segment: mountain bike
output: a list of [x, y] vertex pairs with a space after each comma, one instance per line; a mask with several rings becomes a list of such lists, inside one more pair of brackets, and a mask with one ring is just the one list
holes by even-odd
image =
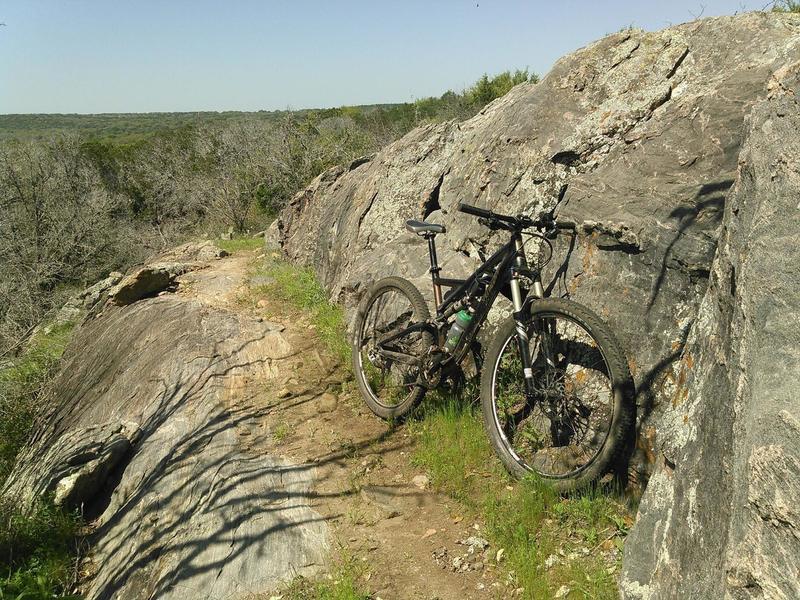
[[[500, 294], [509, 299], [514, 310], [492, 335], [480, 368], [480, 398], [484, 428], [495, 451], [509, 472], [518, 478], [534, 472], [564, 493], [597, 481], [610, 470], [626, 445], [625, 440], [635, 418], [632, 379], [624, 353], [608, 325], [587, 307], [565, 298], [546, 297], [541, 277], [542, 268], [553, 256], [552, 240], [575, 225], [556, 221], [553, 210], [535, 219], [525, 215], [509, 216], [461, 203], [458, 210], [475, 217], [489, 229], [509, 232], [509, 240], [488, 258], [481, 254], [482, 264], [466, 279], [441, 278], [434, 237], [447, 231], [439, 224], [409, 220], [405, 228], [427, 240], [436, 313], [432, 316], [422, 294], [409, 280], [389, 276], [376, 282], [360, 304], [356, 317], [352, 356], [355, 378], [366, 404], [377, 415], [388, 420], [406, 417], [429, 391], [440, 387], [476, 349], [476, 338]], [[529, 262], [528, 253], [538, 257]]]

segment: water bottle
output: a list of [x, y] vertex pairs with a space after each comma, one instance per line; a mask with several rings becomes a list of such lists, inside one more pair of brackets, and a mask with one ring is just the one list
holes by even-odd
[[471, 324], [473, 317], [467, 310], [461, 310], [456, 314], [456, 318], [448, 331], [444, 348], [449, 352], [453, 352], [457, 346], [464, 332]]

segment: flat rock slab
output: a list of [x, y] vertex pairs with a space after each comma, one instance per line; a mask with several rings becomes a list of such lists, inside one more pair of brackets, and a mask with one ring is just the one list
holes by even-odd
[[[94, 526], [91, 557], [93, 574], [85, 590], [87, 599], [217, 599], [266, 594], [297, 575], [311, 575], [324, 566], [330, 547], [328, 526], [310, 505], [309, 491], [315, 479], [315, 467], [268, 454], [266, 418], [276, 405], [277, 380], [297, 371], [295, 347], [282, 332], [284, 327], [203, 302], [200, 291], [144, 299], [127, 306], [107, 306], [102, 314], [79, 328], [65, 356], [65, 363], [53, 386], [53, 405], [31, 445], [23, 453], [2, 494], [29, 503], [43, 494], [54, 493], [65, 505], [81, 507]], [[211, 276], [212, 269], [221, 269], [229, 290], [241, 285], [247, 265], [234, 257], [203, 270], [216, 289], [220, 279]]]

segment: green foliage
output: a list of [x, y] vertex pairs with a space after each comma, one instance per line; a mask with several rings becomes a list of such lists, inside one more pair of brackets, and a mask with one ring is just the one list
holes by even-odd
[[483, 106], [504, 95], [512, 89], [516, 85], [529, 82], [534, 83], [538, 82], [538, 75], [529, 73], [528, 69], [523, 70], [509, 71], [503, 72], [491, 78], [485, 74], [470, 88], [466, 92], [466, 96], [472, 104], [479, 106]]
[[46, 503], [38, 503], [29, 513], [23, 513], [16, 507], [8, 503], [0, 503], [0, 582], [0, 599], [24, 599], [78, 598], [67, 594], [72, 584], [80, 520], [77, 515], [65, 512]]
[[[43, 502], [36, 504], [32, 510], [24, 513], [10, 501], [1, 501], [0, 506], [0, 599], [11, 598], [41, 599], [65, 596], [72, 578], [78, 528], [80, 524], [79, 518]], [[23, 353], [0, 370], [0, 488], [8, 476], [18, 453], [30, 436], [36, 413], [46, 398], [46, 386], [53, 374], [58, 360], [67, 344], [72, 328], [71, 323], [47, 328], [34, 336]]]
[[281, 592], [280, 597], [286, 600], [370, 600], [371, 596], [358, 581], [366, 569], [364, 565], [352, 557], [346, 557], [327, 580], [311, 580], [301, 577], [297, 578]]
[[67, 344], [72, 328], [72, 323], [58, 326], [53, 326], [47, 334], [42, 332], [35, 336], [24, 353], [0, 371], [0, 486], [7, 477], [19, 451], [29, 437], [36, 412], [42, 402], [45, 386], [53, 374], [57, 362]]
[[800, 1], [796, 0], [776, 0], [773, 5], [771, 10], [774, 12], [789, 13], [800, 13]]
[[458, 500], [467, 506], [476, 509], [480, 507], [484, 493], [487, 477], [500, 482], [506, 476], [493, 459], [492, 451], [486, 438], [477, 410], [473, 407], [463, 405], [458, 398], [437, 395], [427, 398], [422, 410], [426, 411], [423, 419], [409, 424], [419, 438], [419, 445], [413, 457], [414, 463], [427, 469], [434, 487]]
[[[62, 597], [69, 588], [73, 572], [75, 546], [80, 521], [76, 515], [67, 513], [44, 502], [39, 503], [30, 511], [24, 513], [8, 501], [0, 503], [0, 598], [45, 598]], [[55, 371], [56, 365], [67, 344], [72, 328], [71, 323], [50, 327], [34, 336], [23, 353], [0, 371], [0, 487], [8, 476], [18, 453], [30, 435], [36, 413], [45, 399], [46, 386]]]
[[273, 283], [267, 284], [256, 290], [283, 301], [310, 316], [315, 331], [328, 350], [344, 364], [349, 364], [350, 356], [350, 348], [347, 339], [343, 308], [330, 302], [326, 291], [310, 268], [302, 268], [278, 259], [269, 259], [257, 274], [272, 279]]
[[615, 578], [598, 554], [600, 546], [610, 540], [622, 540], [627, 533], [627, 526], [620, 506], [604, 493], [592, 491], [564, 499], [544, 482], [533, 478], [520, 482], [511, 481], [494, 457], [483, 430], [479, 410], [453, 398], [434, 397], [419, 421], [409, 424], [419, 441], [412, 460], [428, 471], [435, 488], [455, 498], [484, 519], [493, 548], [504, 550], [503, 563], [517, 586], [524, 589], [524, 598], [551, 598], [563, 584], [570, 589], [569, 598], [617, 598]]

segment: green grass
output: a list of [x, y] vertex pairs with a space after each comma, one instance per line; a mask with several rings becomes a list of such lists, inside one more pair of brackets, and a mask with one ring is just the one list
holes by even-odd
[[56, 365], [67, 344], [73, 324], [54, 326], [47, 334], [42, 332], [36, 335], [25, 352], [19, 357], [11, 361], [10, 365], [0, 371], [0, 484], [5, 480], [9, 473], [19, 450], [28, 438], [36, 411], [41, 402], [45, 384], [53, 374]]
[[371, 596], [359, 582], [366, 569], [363, 563], [359, 563], [355, 558], [347, 556], [327, 579], [312, 580], [301, 577], [297, 578], [279, 594], [282, 600], [370, 600]]
[[11, 503], [0, 503], [0, 599], [10, 598], [32, 600], [56, 598], [78, 598], [67, 593], [73, 584], [79, 537], [78, 533], [81, 522], [78, 516], [54, 507], [42, 501], [31, 512], [23, 513]]
[[343, 309], [329, 301], [327, 292], [317, 280], [313, 270], [308, 268], [298, 267], [280, 259], [268, 258], [255, 275], [268, 278], [273, 282], [258, 287], [253, 291], [275, 298], [308, 315], [318, 336], [330, 353], [345, 365], [349, 365], [350, 355], [350, 347], [347, 338]]
[[265, 241], [260, 237], [256, 238], [250, 237], [237, 237], [230, 240], [223, 240], [219, 239], [214, 241], [215, 245], [224, 250], [232, 254], [243, 251], [249, 251], [262, 249]]
[[[623, 507], [605, 493], [592, 491], [566, 498], [559, 496], [548, 484], [533, 478], [520, 482], [510, 479], [494, 456], [483, 429], [479, 410], [453, 399], [434, 397], [419, 421], [410, 423], [410, 427], [418, 442], [412, 461], [428, 471], [434, 488], [453, 497], [485, 522], [487, 536], [495, 550], [504, 549], [502, 565], [518, 587], [524, 588], [523, 598], [551, 598], [562, 585], [569, 587], [568, 598], [618, 598], [615, 576], [608, 572], [609, 565], [598, 553], [609, 544], [620, 545], [628, 530]], [[549, 557], [553, 564], [546, 566]]]
[[[77, 517], [42, 501], [25, 513], [9, 501], [0, 502], [0, 599], [38, 599], [64, 597], [71, 584], [80, 522]], [[0, 487], [9, 475], [17, 455], [29, 437], [37, 410], [45, 399], [46, 386], [54, 373], [59, 359], [68, 341], [72, 328], [70, 324], [49, 327], [48, 333], [41, 332], [34, 336], [27, 349], [0, 372]]]

